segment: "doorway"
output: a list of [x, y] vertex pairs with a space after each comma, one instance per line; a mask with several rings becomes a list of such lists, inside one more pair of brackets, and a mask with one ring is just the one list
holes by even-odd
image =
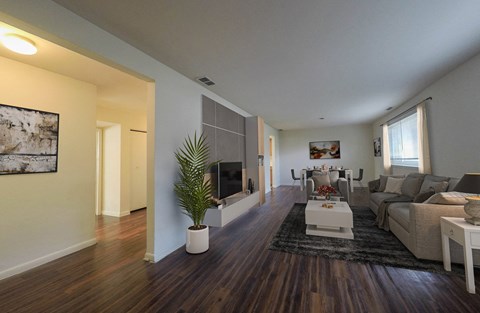
[[274, 136], [269, 136], [269, 158], [270, 178], [270, 187], [271, 191], [275, 186], [275, 182], [274, 184], [275, 178], [275, 140]]

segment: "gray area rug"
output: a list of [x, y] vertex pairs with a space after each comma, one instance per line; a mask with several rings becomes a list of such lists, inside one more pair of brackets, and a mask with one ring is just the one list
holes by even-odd
[[442, 262], [419, 260], [391, 233], [380, 229], [374, 225], [375, 217], [374, 213], [367, 207], [352, 207], [354, 226], [354, 240], [305, 235], [305, 203], [296, 203], [283, 222], [270, 244], [269, 249], [288, 253], [312, 256], [318, 256], [335, 259], [364, 263], [370, 263], [403, 268], [447, 274], [452, 273], [464, 275], [463, 266], [452, 264], [452, 272], [445, 272]]

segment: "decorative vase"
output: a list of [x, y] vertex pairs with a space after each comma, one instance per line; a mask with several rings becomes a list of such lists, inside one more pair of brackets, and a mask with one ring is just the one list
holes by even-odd
[[331, 198], [331, 196], [328, 192], [325, 196], [326, 201], [327, 200], [330, 200]]
[[209, 249], [209, 227], [205, 225], [201, 225], [206, 227], [205, 228], [198, 230], [188, 228], [186, 234], [186, 249], [187, 253], [194, 254], [199, 254], [205, 252]]
[[473, 196], [464, 198], [468, 201], [464, 206], [465, 213], [472, 217], [469, 218], [465, 218], [466, 221], [471, 224], [476, 225], [480, 225], [480, 196]]

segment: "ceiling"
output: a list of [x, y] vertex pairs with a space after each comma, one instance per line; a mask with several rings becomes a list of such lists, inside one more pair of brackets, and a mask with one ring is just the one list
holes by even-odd
[[449, 0], [404, 0], [400, 1], [382, 0], [299, 0], [199, 0], [195, 1], [175, 0], [54, 0], [59, 4], [81, 16], [192, 79], [206, 75], [217, 84], [207, 88], [254, 115], [260, 115], [272, 126], [278, 129], [296, 129], [370, 122], [386, 113], [386, 108], [399, 106], [432, 83], [480, 51], [480, 0], [453, 1]]
[[0, 56], [11, 59], [92, 84], [97, 86], [97, 97], [101, 106], [116, 109], [120, 109], [132, 111], [146, 112], [146, 106], [147, 86], [146, 82], [126, 73], [97, 61], [84, 56], [36, 36], [4, 23], [0, 21], [0, 35], [7, 33], [15, 33], [26, 37], [34, 41], [39, 53], [30, 56], [18, 54], [11, 51], [0, 44]]

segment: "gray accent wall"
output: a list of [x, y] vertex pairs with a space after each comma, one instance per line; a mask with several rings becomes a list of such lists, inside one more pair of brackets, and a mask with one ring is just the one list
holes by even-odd
[[210, 149], [210, 162], [220, 160], [224, 162], [242, 162], [242, 168], [246, 167], [245, 129], [245, 117], [203, 95], [202, 96], [202, 123], [203, 131], [206, 136]]

